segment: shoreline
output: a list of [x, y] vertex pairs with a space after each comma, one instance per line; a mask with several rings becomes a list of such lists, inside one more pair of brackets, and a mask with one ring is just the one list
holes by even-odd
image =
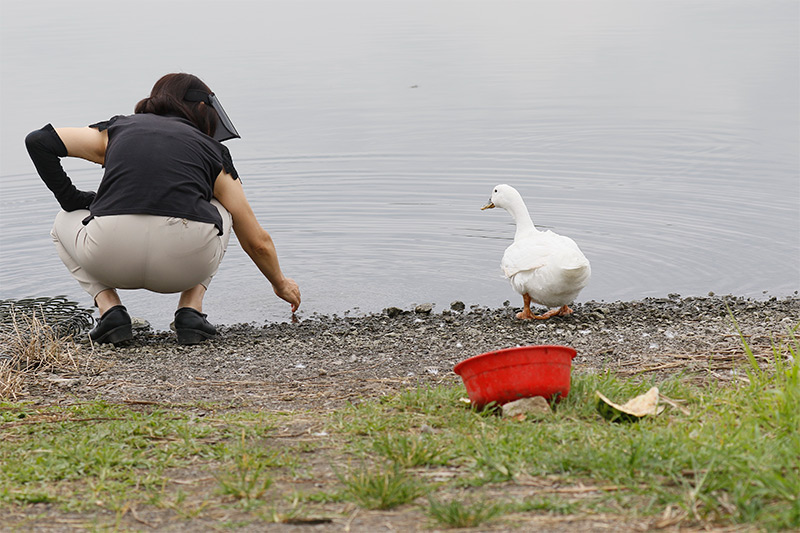
[[573, 362], [573, 373], [612, 371], [648, 380], [682, 373], [694, 379], [722, 382], [739, 379], [738, 365], [747, 363], [743, 347], [729, 310], [757, 357], [771, 358], [773, 340], [777, 344], [800, 325], [800, 297], [759, 299], [731, 296], [683, 297], [673, 296], [623, 302], [589, 302], [573, 305], [574, 314], [542, 321], [516, 320], [514, 306], [492, 309], [475, 306], [432, 312], [426, 305], [409, 310], [390, 308], [379, 314], [360, 316], [315, 316], [295, 322], [219, 326], [220, 336], [205, 343], [191, 346], [178, 345], [172, 332], [137, 330], [131, 343], [121, 347], [80, 345], [80, 350], [88, 350], [91, 370], [52, 379], [29, 387], [21, 399], [32, 398], [45, 403], [97, 398], [113, 402], [181, 404], [209, 402], [230, 407], [274, 410], [329, 409], [417, 386], [461, 382], [451, 369], [460, 361], [485, 352], [519, 345], [552, 344], [571, 346], [579, 352]]

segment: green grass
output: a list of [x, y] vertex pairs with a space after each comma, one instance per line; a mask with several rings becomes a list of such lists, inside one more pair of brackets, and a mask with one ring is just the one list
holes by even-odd
[[215, 476], [220, 486], [220, 494], [231, 496], [241, 501], [242, 505], [247, 508], [255, 506], [273, 482], [266, 469], [278, 465], [275, 461], [276, 453], [263, 453], [263, 448], [252, 446], [246, 442], [245, 431], [243, 430], [238, 448], [233, 451], [233, 465]]
[[[344, 513], [343, 502], [369, 511], [410, 507], [442, 527], [472, 527], [500, 517], [511, 522], [532, 514], [617, 515], [621, 520], [675, 516], [684, 524], [750, 524], [766, 530], [800, 529], [800, 368], [796, 327], [783, 342], [774, 346], [771, 362], [760, 361], [743, 339], [745, 358], [738, 374], [747, 378], [732, 385], [696, 385], [681, 376], [659, 382], [622, 379], [612, 374], [574, 375], [571, 392], [548, 419], [522, 422], [471, 409], [460, 400], [466, 393], [461, 385], [423, 387], [327, 413], [272, 414], [241, 411], [213, 411], [213, 406], [189, 408], [134, 408], [97, 401], [66, 406], [39, 407], [23, 403], [0, 403], [0, 509], [49, 507], [84, 514], [90, 527], [106, 528], [97, 510], [112, 511], [117, 522], [133, 509], [155, 509], [183, 520], [227, 516], [224, 527]], [[660, 415], [633, 424], [607, 422], [596, 412], [594, 393], [598, 389], [611, 398], [626, 399], [646, 391], [655, 383], [666, 396], [684, 401], [689, 415], [670, 408]], [[312, 418], [328, 435], [294, 441], [275, 438], [275, 429], [296, 417]]]
[[428, 489], [424, 483], [402, 469], [396, 464], [384, 464], [371, 467], [363, 466], [356, 469], [351, 469], [348, 473], [339, 475], [339, 479], [345, 487], [345, 492], [350, 499], [366, 509], [377, 509], [382, 510], [391, 509], [410, 502], [427, 493]]
[[376, 437], [372, 442], [372, 448], [379, 454], [400, 467], [409, 468], [424, 466], [446, 465], [449, 459], [447, 451], [439, 442], [424, 435], [420, 436], [413, 436], [398, 434], [385, 434]]
[[[258, 437], [267, 429], [262, 418], [250, 414], [236, 413], [225, 416], [222, 420], [201, 420], [191, 414], [164, 410], [136, 411], [126, 407], [99, 402], [63, 407], [38, 409], [20, 404], [0, 404], [7, 420], [0, 452], [0, 501], [27, 501], [37, 499], [60, 503], [64, 509], [81, 510], [95, 507], [99, 502], [103, 507], [120, 508], [124, 502], [154, 500], [162, 488], [170, 470], [186, 466], [198, 461], [212, 463], [219, 469], [222, 488], [231, 485], [226, 472], [253, 468], [248, 462], [248, 455], [240, 450], [236, 437], [253, 439]], [[67, 486], [71, 489], [67, 497], [59, 488]]]
[[427, 514], [436, 524], [451, 528], [466, 528], [475, 527], [480, 525], [503, 513], [504, 510], [502, 506], [496, 504], [484, 502], [468, 503], [454, 499], [448, 502], [443, 502], [430, 498], [427, 510]]

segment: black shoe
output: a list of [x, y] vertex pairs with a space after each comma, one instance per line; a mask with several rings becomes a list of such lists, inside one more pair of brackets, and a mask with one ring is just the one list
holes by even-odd
[[92, 341], [96, 343], [107, 343], [118, 344], [133, 339], [131, 318], [126, 309], [123, 305], [117, 305], [107, 310], [98, 321], [97, 326], [90, 331], [89, 335]]
[[218, 334], [215, 327], [206, 320], [207, 315], [187, 306], [176, 310], [174, 324], [177, 335], [178, 343], [183, 344], [197, 344]]

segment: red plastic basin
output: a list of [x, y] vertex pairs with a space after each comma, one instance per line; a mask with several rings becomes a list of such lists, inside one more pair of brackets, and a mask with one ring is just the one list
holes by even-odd
[[454, 372], [461, 376], [472, 404], [479, 409], [494, 401], [500, 405], [526, 397], [542, 396], [549, 400], [562, 398], [568, 395], [570, 387], [571, 363], [576, 354], [574, 349], [566, 346], [550, 345], [541, 345], [510, 348], [485, 353], [467, 359], [454, 366]]

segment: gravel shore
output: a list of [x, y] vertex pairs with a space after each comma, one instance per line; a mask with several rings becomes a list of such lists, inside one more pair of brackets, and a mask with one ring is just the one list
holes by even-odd
[[451, 369], [459, 361], [484, 352], [518, 345], [551, 344], [572, 346], [579, 353], [573, 362], [573, 373], [612, 371], [648, 378], [683, 372], [694, 379], [737, 380], [736, 367], [745, 364], [744, 352], [732, 316], [756, 353], [769, 358], [773, 341], [779, 342], [800, 323], [800, 297], [754, 300], [732, 296], [688, 297], [671, 296], [628, 302], [590, 302], [574, 305], [574, 314], [542, 321], [517, 321], [513, 306], [491, 309], [478, 307], [466, 308], [460, 301], [441, 311], [425, 305], [412, 309], [389, 308], [378, 314], [355, 317], [320, 316], [293, 323], [221, 326], [219, 337], [198, 346], [177, 345], [174, 333], [138, 329], [132, 342], [123, 347], [95, 346], [91, 356], [93, 372], [55, 376], [30, 389], [27, 394], [42, 401], [95, 398], [133, 403], [177, 403], [212, 402], [234, 407], [279, 410], [328, 409], [417, 385], [461, 382]]

